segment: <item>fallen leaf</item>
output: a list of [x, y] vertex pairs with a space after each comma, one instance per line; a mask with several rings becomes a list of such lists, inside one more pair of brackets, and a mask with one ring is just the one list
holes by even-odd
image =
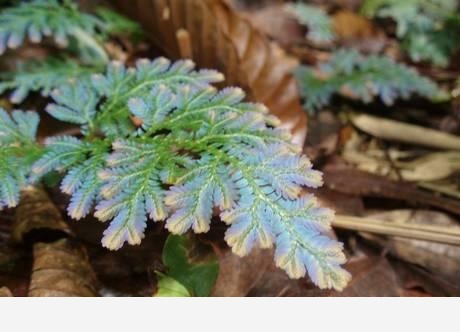
[[389, 297], [402, 296], [402, 288], [399, 280], [396, 274], [386, 258], [384, 257], [365, 257], [348, 263], [345, 267], [351, 273], [353, 277], [349, 285], [345, 288], [343, 292], [335, 292], [334, 296], [349, 297], [379, 297], [384, 296]]
[[[386, 248], [395, 256], [404, 260], [423, 267], [432, 272], [440, 275], [450, 282], [460, 284], [460, 246], [396, 237], [381, 238], [367, 235], [368, 238], [378, 242]], [[440, 228], [450, 229], [460, 233], [460, 227], [457, 221], [445, 214], [440, 212], [424, 210], [394, 210], [370, 214], [369, 217], [379, 220], [394, 224], [422, 227], [429, 226], [436, 226]]]
[[221, 0], [138, 0], [129, 2], [118, 0], [114, 1], [124, 13], [138, 21], [144, 28], [152, 42], [164, 51], [169, 58], [191, 57], [200, 67], [217, 69], [226, 75], [226, 85], [239, 85], [247, 91], [250, 99], [265, 104], [273, 114], [279, 117], [284, 127], [293, 132], [293, 141], [303, 146], [306, 133], [306, 115], [301, 106], [297, 85], [292, 73], [297, 64], [296, 60], [286, 55], [282, 49], [268, 40], [245, 19], [240, 16]]
[[34, 259], [31, 280], [29, 290], [29, 296], [36, 297], [98, 296], [98, 289], [96, 276], [90, 264], [86, 253], [81, 246], [73, 244], [67, 239], [62, 239], [52, 243], [36, 243], [34, 246]]
[[460, 150], [460, 137], [432, 129], [383, 118], [364, 114], [353, 114], [351, 118], [352, 123], [358, 128], [374, 136], [382, 139], [435, 148], [451, 150]]
[[264, 296], [275, 297], [315, 297], [336, 296], [340, 297], [361, 296], [402, 296], [402, 290], [400, 281], [386, 258], [374, 256], [369, 257], [365, 256], [350, 260], [343, 266], [353, 275], [352, 279], [345, 289], [341, 292], [330, 290], [321, 290], [316, 287], [306, 278], [298, 279], [293, 280], [273, 265], [264, 273], [262, 277], [254, 286], [247, 295], [257, 297]]
[[285, 4], [276, 3], [259, 8], [249, 8], [238, 10], [238, 14], [245, 18], [257, 29], [265, 34], [266, 36], [280, 44], [284, 48], [289, 48], [295, 45], [305, 43], [305, 27], [301, 26], [293, 13], [287, 10]]
[[386, 42], [385, 33], [372, 24], [372, 21], [349, 10], [340, 10], [333, 14], [331, 18], [335, 33], [343, 47], [356, 48], [363, 52], [378, 53], [385, 47]]
[[278, 268], [272, 263], [264, 272], [260, 279], [251, 288], [247, 295], [250, 297], [290, 297], [325, 296], [329, 295], [332, 291], [328, 290], [319, 290], [308, 278], [294, 279], [290, 279], [286, 273]]
[[23, 242], [27, 240], [34, 242], [39, 239], [44, 240], [55, 239], [71, 235], [72, 233], [68, 225], [64, 222], [60, 212], [53, 203], [43, 189], [38, 187], [29, 186], [22, 190], [20, 203], [16, 210], [15, 220], [11, 235], [14, 242]]
[[13, 297], [13, 295], [11, 291], [6, 287], [1, 287], [0, 290], [0, 297]]
[[421, 267], [396, 259], [392, 259], [391, 264], [401, 281], [405, 292], [412, 290], [422, 291], [433, 296], [460, 296], [460, 285], [458, 282], [452, 283], [448, 282], [441, 276], [436, 273], [430, 272]]
[[[242, 257], [238, 257], [229, 250], [226, 250], [219, 258], [219, 274], [213, 291], [211, 296], [224, 297], [239, 297], [246, 296], [253, 287], [260, 279], [273, 260], [273, 253], [269, 250], [256, 248], [248, 256]], [[287, 276], [285, 271], [279, 271]]]
[[[405, 152], [390, 148], [385, 150], [376, 144], [366, 142], [355, 132], [350, 139], [347, 140], [342, 150], [341, 156], [347, 161], [355, 165], [358, 169], [375, 174], [386, 176], [392, 179], [399, 179], [407, 181], [433, 181], [447, 178], [460, 170], [460, 152], [454, 151], [427, 153], [419, 157], [415, 157], [415, 153]], [[409, 159], [413, 160], [407, 161]]]

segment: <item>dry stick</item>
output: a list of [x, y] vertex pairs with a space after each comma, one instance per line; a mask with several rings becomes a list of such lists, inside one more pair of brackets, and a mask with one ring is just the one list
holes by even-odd
[[332, 223], [333, 227], [345, 229], [392, 236], [396, 236], [413, 239], [444, 243], [442, 244], [460, 245], [460, 229], [450, 229], [443, 227], [408, 224], [403, 225], [369, 218], [365, 218], [341, 215], [337, 215], [335, 219]]
[[178, 42], [180, 54], [181, 58], [192, 58], [192, 48], [191, 44], [190, 35], [188, 31], [184, 29], [178, 29], [176, 32], [176, 37]]

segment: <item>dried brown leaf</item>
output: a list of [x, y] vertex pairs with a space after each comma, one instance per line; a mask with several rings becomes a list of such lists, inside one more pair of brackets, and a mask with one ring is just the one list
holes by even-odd
[[329, 290], [321, 290], [316, 287], [308, 280], [304, 278], [296, 280], [290, 279], [286, 274], [275, 267], [274, 264], [264, 273], [262, 277], [254, 286], [249, 293], [249, 296], [291, 297], [296, 296], [310, 297], [339, 296], [343, 297], [352, 296], [402, 296], [402, 291], [400, 281], [386, 258], [374, 256], [365, 256], [349, 260], [345, 267], [353, 276], [349, 285], [341, 292]]
[[45, 238], [53, 237], [58, 238], [67, 235], [71, 235], [72, 233], [68, 225], [64, 222], [60, 212], [50, 199], [47, 194], [42, 188], [30, 186], [22, 190], [20, 203], [16, 210], [16, 214], [11, 236], [15, 242], [23, 242], [26, 237], [35, 235], [39, 233], [38, 237]]
[[358, 135], [355, 131], [349, 140], [347, 140], [342, 150], [341, 156], [347, 161], [357, 166], [358, 169], [380, 175], [386, 176], [392, 179], [399, 179], [407, 181], [434, 181], [446, 178], [460, 171], [460, 152], [456, 151], [437, 152], [429, 153], [419, 156], [415, 153], [400, 150], [393, 148], [385, 149], [378, 145], [374, 139], [369, 143], [364, 140], [363, 135]]
[[68, 239], [62, 239], [52, 243], [38, 243], [34, 245], [34, 257], [33, 268], [28, 296], [39, 297], [88, 296], [98, 296], [96, 276], [90, 264], [86, 253], [81, 246], [72, 244]]
[[341, 10], [332, 15], [332, 20], [335, 33], [343, 47], [353, 47], [365, 52], [370, 52], [375, 53], [379, 52], [384, 48], [386, 41], [384, 32], [380, 30], [371, 23], [373, 22], [349, 10]]
[[277, 45], [270, 42], [245, 19], [240, 16], [221, 0], [142, 0], [128, 1], [116, 0], [115, 2], [122, 11], [141, 23], [151, 41], [171, 58], [191, 57], [200, 67], [217, 69], [224, 73], [227, 85], [238, 85], [246, 89], [251, 99], [265, 104], [273, 114], [279, 117], [284, 127], [290, 129], [294, 135], [293, 140], [301, 146], [304, 142], [306, 131], [306, 115], [301, 106], [296, 82], [291, 72], [297, 65], [297, 60], [286, 55]]
[[435, 148], [451, 150], [460, 150], [460, 137], [435, 130], [419, 126], [364, 114], [353, 114], [351, 118], [352, 123], [358, 128], [374, 136], [379, 138], [411, 144]]
[[8, 289], [10, 288], [5, 287], [1, 287], [0, 290], [0, 297], [13, 297], [13, 296], [12, 292]]
[[237, 12], [247, 19], [255, 27], [271, 39], [277, 41], [283, 48], [289, 48], [296, 45], [303, 44], [306, 42], [305, 35], [306, 28], [300, 25], [295, 15], [290, 11], [286, 10], [286, 4], [277, 3], [258, 8], [241, 9]]
[[[370, 236], [366, 237], [378, 242], [390, 251], [394, 255], [406, 261], [422, 266], [430, 272], [443, 276], [448, 282], [460, 284], [460, 246], [451, 245], [425, 241], [409, 239], [398, 237], [388, 237], [384, 239], [380, 237]], [[460, 227], [456, 220], [443, 213], [434, 211], [422, 210], [394, 210], [370, 214], [370, 217], [390, 223], [394, 224], [424, 227], [428, 225], [455, 231], [460, 232]]]
[[272, 262], [273, 253], [267, 250], [259, 249], [255, 249], [247, 257], [239, 257], [235, 255], [229, 250], [225, 251], [219, 258], [219, 274], [213, 291], [211, 296], [224, 297], [237, 297], [246, 296], [256, 283], [258, 282]]
[[346, 265], [347, 270], [353, 275], [351, 282], [343, 292], [334, 294], [335, 296], [354, 297], [358, 297], [369, 296], [373, 297], [380, 296], [393, 297], [402, 295], [402, 288], [399, 279], [386, 258], [382, 257], [364, 257], [366, 258], [361, 258]]

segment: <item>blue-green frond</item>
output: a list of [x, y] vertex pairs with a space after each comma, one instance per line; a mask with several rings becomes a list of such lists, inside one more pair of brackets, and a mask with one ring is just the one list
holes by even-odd
[[96, 198], [100, 193], [102, 182], [99, 176], [99, 172], [104, 166], [103, 154], [98, 154], [77, 164], [73, 167], [69, 168], [68, 172], [63, 179], [60, 186], [61, 191], [71, 196], [69, 205], [67, 209], [69, 215], [74, 219], [78, 220], [88, 215], [95, 202]]
[[76, 124], [85, 125], [84, 128], [92, 123], [96, 113], [96, 108], [100, 97], [90, 87], [85, 80], [79, 80], [77, 81], [71, 82], [53, 91], [51, 95], [55, 103], [48, 104], [46, 108], [47, 112], [56, 118], [62, 121]]
[[175, 99], [176, 97], [168, 87], [162, 84], [154, 87], [150, 93], [146, 98], [131, 98], [128, 102], [128, 106], [132, 114], [142, 120], [142, 128], [145, 130], [165, 120], [165, 119], [175, 108]]
[[[185, 84], [196, 89], [207, 87], [212, 83], [220, 82], [223, 78], [222, 74], [215, 71], [195, 71], [193, 62], [189, 60], [177, 61], [173, 63], [164, 58], [158, 58], [152, 61], [145, 59], [137, 60], [135, 67], [129, 68], [119, 62], [113, 62], [108, 65], [105, 73], [93, 75], [92, 80], [92, 85], [95, 91], [100, 95], [100, 99], [105, 98], [106, 100], [101, 106], [96, 119], [104, 132], [110, 136], [129, 134], [135, 128], [130, 118], [130, 107], [134, 107], [131, 111], [140, 111], [136, 107], [136, 103], [142, 108], [141, 99], [145, 103], [144, 107], [153, 106], [148, 103], [153, 102], [155, 98], [162, 98], [163, 102], [169, 91], [175, 92]], [[159, 86], [163, 86], [164, 94], [158, 95]], [[165, 115], [166, 110], [156, 112], [157, 116]], [[180, 101], [177, 97], [175, 102], [177, 106]], [[143, 114], [147, 115], [145, 109]]]
[[120, 248], [126, 241], [131, 244], [139, 244], [143, 237], [143, 233], [146, 226], [147, 216], [156, 221], [164, 220], [168, 212], [163, 201], [164, 191], [160, 185], [157, 166], [158, 160], [154, 145], [141, 144], [137, 145], [128, 141], [117, 141], [112, 145], [113, 151], [107, 160], [110, 167], [103, 170], [98, 174], [102, 182], [100, 193], [102, 198], [96, 207], [95, 216], [102, 221], [113, 219], [104, 233], [103, 245], [112, 250]]
[[17, 142], [34, 142], [39, 122], [39, 117], [36, 112], [28, 111], [27, 112], [16, 110], [12, 112], [11, 117], [4, 109], [0, 108], [0, 143], [5, 144]]
[[60, 188], [62, 192], [70, 195], [70, 202], [67, 209], [69, 216], [77, 220], [87, 216], [99, 196], [102, 185], [102, 181], [99, 177], [99, 173], [105, 166], [105, 158], [108, 153], [108, 146], [103, 142], [84, 142], [72, 136], [57, 136], [52, 138], [47, 139], [45, 143], [45, 150], [40, 158], [33, 165], [31, 171], [31, 177], [35, 181], [44, 175], [52, 171], [57, 171], [65, 173]]
[[[306, 187], [316, 188], [322, 184], [321, 173], [313, 170], [310, 162], [290, 141], [290, 134], [279, 126], [279, 120], [269, 114], [263, 105], [246, 102], [244, 92], [238, 88], [227, 88], [220, 91], [209, 84], [220, 79], [218, 73], [207, 71], [195, 71], [191, 61], [170, 62], [162, 58], [153, 61], [141, 60], [132, 69], [120, 63], [109, 64], [105, 73], [93, 76], [90, 83], [67, 83], [51, 94], [55, 102], [47, 108], [52, 115], [61, 120], [81, 124], [83, 138], [64, 136], [47, 139], [42, 157], [32, 166], [32, 177], [38, 178], [55, 169], [64, 174], [60, 189], [70, 196], [69, 215], [75, 219], [83, 218], [94, 210], [94, 216], [103, 222], [110, 222], [102, 239], [103, 245], [112, 250], [120, 249], [126, 241], [133, 245], [141, 243], [148, 220], [165, 222], [165, 226], [171, 233], [180, 234], [192, 230], [198, 234], [210, 230], [212, 217], [218, 210], [222, 220], [229, 225], [225, 239], [236, 254], [246, 255], [255, 247], [267, 248], [276, 246], [275, 262], [294, 278], [309, 274], [317, 286], [341, 289], [350, 277], [340, 266], [344, 261], [341, 244], [325, 237], [333, 215], [331, 211], [320, 207], [314, 197], [303, 194]], [[8, 129], [12, 124], [9, 117], [5, 122]]]
[[0, 210], [6, 207], [14, 207], [19, 203], [20, 189], [30, 183], [28, 177], [30, 171], [30, 167], [37, 157], [39, 153], [35, 144], [35, 138], [39, 122], [39, 117], [37, 113], [29, 111], [27, 112], [16, 110], [10, 114], [0, 107]]
[[[132, 28], [137, 25], [131, 22], [128, 27], [127, 19], [121, 19], [119, 15], [107, 9], [102, 11], [100, 17], [79, 11], [77, 4], [71, 1], [62, 2], [57, 0], [31, 0], [33, 1], [22, 2], [16, 6], [4, 9], [0, 14], [0, 56], [8, 48], [13, 49], [18, 48], [27, 40], [33, 43], [39, 43], [46, 38], [52, 38], [58, 46], [72, 49], [77, 52], [82, 60], [88, 63], [108, 63], [108, 57], [101, 43], [111, 34], [116, 33], [127, 27], [131, 31], [121, 31], [130, 33], [138, 29]], [[107, 19], [112, 20], [107, 23]]]
[[448, 65], [451, 57], [460, 44], [457, 37], [460, 31], [460, 16], [458, 11], [460, 7], [458, 1], [452, 0], [430, 1], [406, 1], [384, 0], [377, 1], [369, 0], [365, 0], [362, 6], [361, 11], [365, 16], [392, 19], [396, 24], [396, 35], [400, 40], [402, 49], [406, 51], [413, 62], [428, 61], [438, 66], [444, 67]]
[[75, 37], [76, 31], [81, 30], [89, 34], [97, 34], [98, 19], [96, 17], [79, 12], [74, 4], [68, 5], [70, 2], [63, 4], [56, 0], [36, 0], [34, 1], [21, 3], [18, 6], [4, 9], [0, 15], [0, 54], [4, 52], [6, 48], [14, 49], [23, 44], [27, 38], [34, 43], [39, 43], [46, 37], [52, 36], [57, 45], [64, 47], [68, 46], [70, 42], [70, 38]]
[[[138, 245], [144, 237], [144, 233], [146, 226], [147, 219], [145, 207], [145, 200], [141, 197], [132, 194], [132, 199], [123, 203], [123, 207], [116, 212], [114, 212], [114, 218], [110, 223], [109, 227], [103, 233], [102, 245], [111, 250], [117, 250], [126, 242], [132, 245]], [[105, 203], [111, 207], [113, 207], [108, 203], [112, 201], [103, 201], [97, 206], [97, 210], [96, 214], [106, 212], [108, 208], [102, 203]]]
[[102, 22], [98, 23], [103, 26], [103, 31], [108, 34], [112, 35], [121, 34], [130, 36], [136, 40], [143, 36], [142, 30], [140, 26], [137, 22], [131, 20], [121, 15], [116, 12], [105, 7], [97, 7], [96, 12], [97, 16], [101, 18]]
[[53, 90], [67, 83], [72, 80], [78, 81], [85, 80], [89, 80], [91, 74], [99, 71], [98, 67], [83, 66], [74, 61], [58, 59], [59, 58], [48, 58], [42, 61], [31, 61], [20, 64], [14, 72], [9, 72], [0, 74], [1, 81], [0, 84], [0, 94], [7, 90], [12, 90], [9, 98], [12, 103], [17, 104], [22, 103], [31, 91], [39, 91], [42, 96], [49, 96]]
[[6, 207], [10, 208], [14, 207], [18, 204], [20, 195], [20, 189], [26, 182], [26, 173], [23, 165], [20, 164], [11, 151], [7, 151], [5, 148], [1, 147], [2, 151], [0, 153], [0, 210]]
[[292, 200], [283, 198], [268, 188], [265, 184], [254, 181], [250, 181], [243, 175], [237, 182], [244, 192], [240, 197], [244, 197], [235, 208], [223, 211], [220, 217], [231, 226], [226, 232], [225, 239], [235, 253], [239, 255], [247, 255], [255, 246], [263, 248], [276, 247], [275, 260], [278, 267], [282, 268], [293, 278], [301, 278], [307, 273], [314, 283], [321, 288], [334, 288], [340, 290], [344, 287], [350, 278], [349, 274], [339, 266], [345, 262], [341, 244], [321, 234], [329, 229], [333, 214], [330, 210], [318, 207], [317, 202], [309, 196], [302, 197]]
[[225, 209], [231, 208], [235, 203], [237, 196], [235, 185], [232, 180], [228, 175], [229, 169], [223, 166], [217, 167], [209, 167], [204, 167], [198, 174], [194, 174], [194, 177], [182, 184], [173, 186], [169, 190], [166, 194], [165, 203], [175, 212], [166, 220], [166, 228], [175, 234], [182, 234], [191, 229], [198, 233], [208, 232], [214, 207]]
[[415, 94], [434, 100], [444, 98], [445, 94], [435, 83], [426, 77], [421, 76], [416, 70], [385, 56], [372, 55], [367, 57], [363, 56], [355, 50], [347, 50], [343, 49], [336, 52], [328, 62], [320, 64], [317, 68], [306, 66], [300, 66], [296, 71], [296, 77], [300, 84], [300, 91], [305, 100], [304, 108], [311, 112], [316, 110], [329, 103], [334, 94], [346, 91], [345, 96], [363, 101], [365, 103], [371, 102], [378, 98], [386, 105], [391, 105], [399, 98], [406, 99]]
[[79, 139], [72, 136], [58, 136], [47, 139], [45, 152], [41, 158], [35, 162], [32, 168], [32, 175], [38, 178], [53, 170], [59, 171], [73, 165], [79, 161], [84, 160], [87, 152], [88, 154], [88, 146]]
[[299, 2], [288, 6], [288, 10], [295, 14], [297, 19], [301, 24], [305, 25], [308, 29], [306, 37], [311, 41], [317, 43], [329, 43], [335, 39], [335, 35], [333, 27], [332, 20], [327, 14], [324, 10], [319, 7], [314, 5], [310, 5]]
[[270, 145], [265, 148], [255, 151], [252, 160], [253, 164], [258, 171], [257, 175], [260, 180], [267, 185], [272, 187], [276, 192], [284, 198], [291, 199], [297, 198], [302, 191], [303, 186], [316, 188], [322, 185], [322, 177], [320, 172], [312, 170], [312, 166], [308, 158], [302, 155], [294, 155], [285, 147], [281, 145]]

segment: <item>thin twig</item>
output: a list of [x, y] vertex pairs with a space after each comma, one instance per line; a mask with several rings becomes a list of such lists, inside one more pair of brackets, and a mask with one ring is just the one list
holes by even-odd
[[406, 238], [422, 240], [460, 246], [460, 228], [456, 229], [452, 228], [433, 226], [409, 224], [400, 224], [368, 218], [364, 218], [351, 216], [337, 215], [335, 219], [332, 223], [333, 227], [345, 229], [392, 236], [397, 236]]

